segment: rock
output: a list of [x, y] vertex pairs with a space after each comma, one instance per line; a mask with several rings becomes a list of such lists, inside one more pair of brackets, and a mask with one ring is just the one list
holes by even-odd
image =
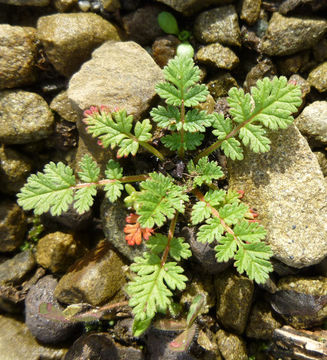
[[55, 296], [60, 301], [69, 304], [83, 302], [96, 306], [105, 302], [117, 295], [125, 283], [125, 277], [122, 268], [124, 264], [114, 251], [111, 250], [107, 242], [101, 241], [96, 248], [74, 264], [65, 275], [61, 278], [55, 291]]
[[327, 62], [324, 62], [315, 68], [310, 72], [308, 77], [307, 79], [310, 85], [316, 88], [319, 92], [323, 92], [327, 91]]
[[289, 83], [300, 86], [301, 92], [302, 103], [298, 109], [298, 112], [292, 116], [296, 117], [299, 113], [300, 113], [305, 105], [305, 100], [306, 96], [310, 93], [311, 87], [307, 80], [304, 79], [304, 78], [297, 74], [293, 74], [289, 79]]
[[20, 284], [26, 277], [36, 266], [36, 262], [33, 254], [31, 250], [26, 250], [28, 251], [21, 252], [16, 255], [12, 258], [0, 264], [0, 284], [4, 284], [8, 283], [13, 284]]
[[269, 134], [271, 142], [271, 150], [263, 154], [255, 154], [247, 150], [243, 162], [229, 162], [229, 178], [231, 188], [245, 191], [243, 200], [256, 210], [260, 216], [260, 221], [267, 231], [266, 241], [270, 246], [276, 258], [287, 265], [297, 268], [305, 267], [319, 263], [327, 254], [327, 210], [325, 206], [327, 198], [324, 178], [316, 158], [310, 149], [307, 142], [293, 124], [288, 129]]
[[146, 249], [144, 242], [139, 245], [131, 246], [128, 245], [125, 239], [125, 235], [123, 230], [126, 223], [126, 217], [128, 214], [124, 205], [121, 201], [118, 201], [113, 204], [108, 201], [108, 199], [104, 199], [101, 206], [101, 217], [102, 221], [103, 231], [107, 240], [113, 247], [113, 248], [126, 257], [129, 261], [133, 262], [135, 256], [141, 256]]
[[109, 360], [118, 360], [122, 359], [135, 360], [143, 360], [144, 356], [142, 350], [129, 346], [123, 346], [116, 342], [114, 342], [108, 333], [89, 333], [91, 334], [86, 334], [77, 339], [67, 353], [63, 360], [80, 360], [84, 359]]
[[167, 65], [168, 61], [173, 58], [176, 54], [176, 49], [180, 42], [176, 36], [172, 35], [169, 35], [165, 37], [161, 37], [155, 40], [152, 46], [152, 55], [156, 63], [162, 68]]
[[59, 114], [61, 118], [69, 122], [76, 123], [76, 122], [78, 118], [78, 114], [72, 107], [66, 90], [62, 91], [58, 94], [58, 95], [54, 97], [50, 104], [50, 108], [58, 114]]
[[90, 58], [92, 51], [103, 43], [108, 40], [120, 40], [119, 34], [114, 26], [109, 22], [97, 15], [92, 13], [74, 13], [70, 14], [58, 14], [40, 17], [37, 24], [37, 36], [44, 47], [48, 59], [58, 72], [67, 77], [68, 77], [78, 70], [81, 64]]
[[210, 6], [213, 5], [224, 5], [228, 3], [234, 2], [234, 0], [181, 0], [183, 1], [177, 0], [156, 0], [158, 1], [165, 4], [169, 6], [175, 10], [184, 14], [182, 15], [188, 16], [193, 14], [200, 10]]
[[240, 18], [245, 21], [250, 25], [253, 25], [258, 19], [260, 14], [261, 0], [242, 0], [241, 7], [241, 11]]
[[135, 41], [141, 45], [149, 45], [158, 37], [163, 35], [164, 33], [160, 27], [157, 20], [159, 13], [165, 9], [161, 6], [153, 5], [148, 5], [141, 8], [139, 8], [134, 12], [128, 14], [122, 18], [123, 23], [123, 27], [127, 35], [129, 40]]
[[0, 89], [17, 87], [19, 86], [31, 84], [36, 81], [35, 64], [36, 52], [37, 52], [34, 40], [35, 29], [31, 28], [1, 24], [0, 27], [0, 50], [1, 54], [0, 61], [0, 71], [1, 75], [0, 80]]
[[124, 10], [128, 11], [132, 11], [138, 8], [141, 0], [120, 0], [121, 8]]
[[317, 158], [319, 164], [321, 169], [324, 176], [325, 178], [327, 175], [327, 158], [325, 153], [320, 151], [315, 151], [314, 153]]
[[310, 60], [310, 52], [308, 51], [302, 51], [302, 52], [292, 55], [280, 58], [276, 60], [277, 66], [279, 71], [282, 75], [289, 76], [295, 73], [302, 73], [305, 69]]
[[238, 17], [234, 6], [232, 5], [225, 6], [209, 10], [202, 13], [196, 18], [193, 31], [195, 36], [200, 42], [205, 43], [213, 43], [218, 42], [224, 45], [241, 46], [240, 37], [240, 30], [238, 22]]
[[327, 20], [317, 18], [295, 17], [285, 17], [277, 12], [274, 12], [270, 20], [268, 28], [261, 47], [262, 52], [271, 56], [275, 56], [290, 55], [303, 50], [311, 48], [316, 43], [323, 38], [327, 31]]
[[222, 355], [225, 360], [248, 360], [246, 348], [246, 344], [242, 338], [236, 335], [227, 332], [221, 329], [216, 334], [217, 341], [219, 349]]
[[75, 6], [78, 2], [78, 0], [54, 0], [54, 6], [58, 11], [59, 12], [65, 12], [69, 10]]
[[278, 283], [277, 293], [270, 295], [270, 302], [273, 309], [275, 311], [286, 321], [286, 323], [297, 329], [303, 328], [307, 328], [321, 325], [327, 318], [327, 277], [312, 277], [290, 276], [281, 279]]
[[224, 327], [238, 334], [242, 334], [244, 331], [247, 324], [248, 317], [251, 307], [254, 288], [253, 281], [243, 275], [235, 274], [232, 270], [228, 270], [223, 273], [215, 275], [215, 286], [217, 298], [217, 318]]
[[40, 265], [54, 273], [59, 272], [64, 272], [71, 265], [81, 252], [81, 245], [75, 240], [73, 235], [64, 233], [57, 231], [57, 232], [48, 234], [40, 239], [38, 242], [36, 250], [36, 259], [39, 265]]
[[114, 12], [120, 9], [121, 5], [120, 4], [120, 0], [100, 0], [101, 5], [101, 9], [108, 12]]
[[244, 84], [244, 88], [248, 91], [250, 91], [251, 87], [256, 85], [256, 84], [259, 79], [263, 79], [265, 77], [269, 77], [271, 78], [278, 73], [275, 66], [270, 59], [264, 59], [250, 69], [251, 70], [247, 73], [246, 78]]
[[221, 97], [226, 96], [228, 95], [228, 91], [233, 87], [238, 87], [238, 85], [236, 81], [233, 76], [229, 73], [224, 73], [214, 77], [213, 79], [209, 81], [207, 85], [210, 93], [213, 97], [216, 100]]
[[54, 291], [57, 285], [57, 280], [50, 275], [48, 275], [39, 280], [34, 286], [32, 286], [27, 295], [25, 301], [25, 323], [34, 337], [42, 343], [51, 344], [56, 344], [65, 341], [77, 333], [80, 328], [80, 324], [76, 323], [72, 323], [49, 319], [40, 314], [39, 308], [42, 303], [47, 303], [61, 310], [63, 309], [54, 297]]
[[282, 327], [283, 324], [279, 321], [276, 318], [273, 314], [273, 312], [269, 304], [265, 302], [256, 302], [253, 307], [251, 311], [246, 329], [246, 336], [252, 338], [260, 340], [271, 340], [274, 330], [278, 328]]
[[320, 63], [321, 62], [326, 61], [327, 57], [327, 39], [323, 39], [313, 47], [313, 54], [316, 61]]
[[128, 114], [132, 114], [138, 118], [146, 110], [147, 110], [156, 94], [155, 89], [156, 83], [163, 80], [163, 75], [160, 68], [143, 48], [134, 42], [107, 42], [93, 52], [91, 60], [83, 64], [80, 71], [73, 76], [69, 83], [68, 96], [73, 103], [74, 107], [81, 110], [87, 109], [92, 105], [100, 106], [105, 105], [112, 109], [117, 108], [126, 110]]
[[315, 11], [322, 10], [327, 8], [327, 1], [325, 0], [285, 0], [279, 7], [278, 11], [282, 14], [285, 15], [292, 11], [301, 10], [304, 12], [309, 11]]
[[216, 335], [209, 330], [207, 328], [205, 331], [201, 330], [200, 330], [196, 340], [199, 347], [200, 347], [202, 359], [222, 360], [222, 358], [219, 351], [217, 342], [216, 341]]
[[67, 350], [66, 348], [58, 348], [48, 347], [37, 342], [30, 332], [25, 324], [13, 318], [11, 318], [0, 315], [0, 328], [6, 330], [1, 332], [0, 345], [1, 360], [16, 360], [20, 359], [29, 360], [38, 360], [42, 359], [47, 360], [62, 360]]
[[23, 242], [25, 233], [27, 229], [27, 224], [25, 215], [23, 211], [16, 203], [9, 200], [2, 200], [0, 203], [0, 235], [1, 233], [0, 242], [0, 253], [3, 252], [13, 251], [17, 249]]
[[200, 110], [204, 110], [208, 113], [211, 114], [214, 110], [216, 103], [213, 97], [209, 94], [207, 97], [206, 101], [202, 103], [200, 103], [195, 107]]
[[44, 99], [40, 95], [22, 90], [8, 90], [0, 92], [0, 142], [7, 144], [23, 144], [36, 141], [47, 138], [52, 132], [54, 118], [52, 113]]
[[50, 2], [50, 0], [0, 0], [0, 3], [9, 4], [7, 5], [24, 6], [34, 6], [41, 7], [48, 6]]
[[301, 114], [295, 119], [295, 124], [302, 134], [310, 140], [312, 140], [319, 145], [327, 145], [327, 101], [316, 101], [305, 107]]
[[197, 52], [195, 57], [197, 61], [212, 67], [216, 67], [222, 69], [226, 69], [230, 70], [236, 67], [239, 63], [239, 59], [234, 52], [230, 49], [219, 44], [219, 43], [215, 43], [203, 47]]
[[0, 192], [7, 194], [16, 194], [22, 188], [25, 183], [27, 178], [31, 172], [33, 164], [31, 160], [25, 156], [14, 150], [7, 147], [2, 147], [0, 150]]

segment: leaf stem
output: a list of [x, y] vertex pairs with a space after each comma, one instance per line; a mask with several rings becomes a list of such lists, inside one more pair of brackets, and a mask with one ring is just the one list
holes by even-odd
[[168, 239], [166, 247], [162, 256], [160, 266], [163, 267], [167, 259], [169, 252], [170, 248], [170, 244], [173, 237], [177, 221], [178, 216], [178, 212], [175, 212], [175, 214], [170, 224], [169, 230], [168, 233]]
[[158, 158], [159, 160], [164, 161], [165, 159], [164, 155], [159, 151], [156, 149], [151, 145], [145, 142], [141, 141], [140, 140], [139, 144]]
[[107, 184], [110, 183], [118, 181], [122, 183], [138, 182], [146, 180], [149, 176], [150, 175], [144, 174], [140, 175], [125, 176], [120, 179], [106, 179], [100, 180], [97, 182], [82, 183], [71, 187], [73, 189], [78, 189], [95, 185], [97, 186], [100, 185], [102, 186]]
[[[179, 154], [180, 158], [184, 159], [184, 130], [185, 114], [185, 110], [184, 99], [183, 99], [182, 99], [181, 110], [181, 115], [180, 120], [182, 124], [182, 126], [180, 131], [181, 139], [181, 147], [179, 150]], [[181, 88], [181, 95], [182, 97], [183, 98], [183, 92]]]

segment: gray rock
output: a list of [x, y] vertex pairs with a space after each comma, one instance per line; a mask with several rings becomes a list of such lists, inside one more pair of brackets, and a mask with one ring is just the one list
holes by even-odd
[[228, 91], [233, 87], [238, 87], [238, 85], [234, 77], [229, 73], [224, 73], [216, 76], [212, 79], [209, 81], [207, 85], [210, 93], [213, 97], [216, 100], [221, 97], [226, 96], [228, 95]]
[[126, 281], [122, 267], [124, 264], [114, 251], [110, 250], [109, 244], [105, 241], [101, 241], [98, 246], [81, 259], [76, 262], [60, 280], [56, 288], [55, 293], [56, 298], [61, 302], [69, 304], [83, 302], [91, 304], [95, 306], [105, 302], [117, 295], [119, 296], [119, 292], [122, 288]]
[[196, 60], [211, 67], [215, 67], [219, 69], [225, 69], [230, 70], [236, 67], [239, 63], [239, 59], [233, 51], [229, 48], [225, 47], [218, 43], [214, 43], [203, 47], [199, 49], [199, 50], [196, 54]]
[[128, 214], [124, 205], [121, 201], [118, 201], [113, 204], [108, 201], [108, 199], [104, 199], [101, 206], [101, 215], [103, 230], [106, 238], [111, 245], [120, 253], [125, 256], [128, 260], [133, 261], [134, 257], [141, 256], [146, 249], [144, 242], [141, 243], [141, 245], [129, 246], [125, 239], [125, 235], [123, 230], [126, 223], [126, 217]]
[[26, 27], [12, 26], [5, 24], [0, 24], [0, 51], [1, 55], [0, 60], [0, 89], [16, 87], [33, 83], [36, 79], [36, 75], [34, 67], [37, 49], [34, 42], [35, 34], [35, 29]]
[[1, 360], [16, 360], [20, 359], [29, 360], [38, 360], [42, 359], [47, 360], [62, 360], [67, 350], [66, 348], [58, 348], [48, 347], [37, 342], [30, 332], [25, 324], [13, 318], [11, 318], [0, 315], [0, 328], [2, 329], [0, 339], [0, 348]]
[[260, 340], [271, 340], [274, 330], [278, 328], [282, 327], [283, 324], [273, 315], [273, 312], [269, 303], [259, 301], [259, 302], [255, 303], [251, 310], [246, 329], [246, 336], [252, 338]]
[[240, 18], [245, 21], [250, 25], [253, 25], [258, 19], [260, 14], [261, 0], [242, 0], [241, 7], [241, 11]]
[[36, 249], [36, 259], [39, 265], [40, 265], [54, 273], [59, 272], [65, 272], [68, 268], [81, 253], [81, 245], [75, 239], [73, 235], [57, 231], [57, 232], [48, 234], [41, 238], [38, 242]]
[[50, 108], [54, 111], [60, 115], [60, 117], [69, 122], [76, 123], [78, 116], [77, 112], [72, 108], [71, 103], [69, 100], [68, 95], [66, 90], [64, 90], [54, 97], [50, 104]]
[[266, 34], [263, 40], [261, 49], [263, 53], [273, 56], [289, 55], [310, 48], [316, 44], [319, 40], [323, 38], [327, 31], [327, 20], [317, 18], [295, 17], [285, 17], [277, 12], [274, 12], [270, 20]]
[[316, 101], [305, 107], [301, 114], [295, 119], [295, 124], [303, 135], [307, 137], [310, 140], [312, 140], [319, 145], [327, 145], [327, 101]]
[[279, 7], [278, 11], [282, 14], [285, 15], [292, 11], [301, 10], [301, 8], [305, 11], [317, 11], [322, 10], [327, 8], [327, 1], [325, 0], [285, 0]]
[[22, 188], [25, 183], [27, 178], [31, 172], [33, 164], [31, 160], [25, 156], [14, 150], [7, 147], [2, 147], [0, 150], [0, 192], [10, 194], [16, 194]]
[[195, 36], [200, 42], [207, 43], [211, 43], [218, 42], [224, 45], [241, 46], [240, 37], [240, 30], [238, 22], [238, 17], [234, 5], [229, 5], [209, 10], [202, 13], [196, 18], [193, 31]]
[[52, 113], [44, 99], [38, 94], [20, 90], [8, 90], [0, 92], [0, 142], [7, 144], [23, 144], [40, 140], [47, 138], [52, 132], [54, 118]]
[[245, 276], [239, 274], [235, 274], [232, 270], [228, 270], [215, 276], [215, 285], [217, 300], [217, 318], [224, 327], [238, 334], [242, 334], [244, 331], [247, 324], [248, 316], [251, 308], [254, 289], [253, 281]]
[[0, 202], [0, 253], [3, 252], [13, 251], [17, 249], [23, 242], [25, 233], [27, 229], [27, 224], [25, 215], [23, 211], [16, 203], [9, 200], [5, 200]]
[[49, 5], [50, 1], [51, 0], [0, 0], [0, 3], [9, 4], [7, 5], [24, 6], [37, 6], [41, 7]]
[[62, 308], [55, 298], [54, 295], [54, 291], [58, 281], [50, 275], [48, 275], [39, 280], [34, 286], [32, 286], [27, 295], [25, 301], [25, 323], [34, 337], [42, 343], [50, 344], [54, 344], [62, 342], [73, 336], [80, 329], [80, 325], [76, 323], [69, 323], [56, 320], [48, 319], [40, 314], [39, 308], [42, 303], [48, 303], [61, 310]]
[[164, 35], [164, 33], [161, 29], [159, 25], [157, 20], [159, 13], [163, 11], [164, 7], [156, 5], [148, 5], [138, 9], [134, 12], [128, 14], [122, 18], [123, 23], [123, 27], [127, 35], [129, 40], [132, 40], [142, 45], [149, 45], [158, 37]]
[[118, 343], [114, 342], [108, 333], [93, 333], [89, 334], [86, 334], [76, 340], [72, 346], [67, 353], [63, 360], [84, 360], [88, 359], [105, 360], [118, 360], [122, 359], [135, 360], [140, 360], [144, 359], [144, 354], [143, 356], [142, 350], [129, 346], [123, 346]]
[[12, 258], [0, 264], [0, 284], [4, 284], [8, 283], [13, 284], [20, 284], [33, 269], [35, 268], [36, 264], [35, 258], [31, 250], [26, 250], [28, 251], [21, 252], [16, 255]]
[[307, 79], [310, 85], [316, 88], [319, 92], [323, 92], [327, 91], [327, 62], [324, 62], [315, 68], [310, 72], [308, 77]]
[[93, 52], [91, 60], [83, 64], [80, 71], [73, 76], [69, 83], [68, 96], [73, 103], [74, 107], [81, 110], [87, 109], [92, 105], [100, 106], [105, 105], [112, 109], [116, 108], [125, 109], [127, 113], [139, 117], [149, 106], [155, 95], [155, 86], [157, 82], [163, 80], [163, 75], [161, 70], [148, 53], [140, 46], [133, 42], [107, 42]]
[[47, 56], [49, 60], [58, 72], [68, 77], [78, 70], [81, 64], [90, 58], [92, 51], [103, 43], [108, 40], [121, 40], [116, 28], [109, 22], [97, 15], [92, 13], [75, 13], [73, 14], [57, 14], [48, 16], [40, 17], [37, 24], [37, 36], [44, 47]]
[[257, 210], [260, 216], [260, 220], [267, 230], [266, 240], [272, 249], [276, 258], [287, 265], [297, 268], [301, 268], [319, 263], [327, 254], [327, 211], [325, 206], [327, 198], [324, 178], [316, 158], [310, 149], [307, 142], [294, 125], [287, 129], [269, 135], [271, 142], [271, 150], [263, 154], [256, 154], [246, 151], [244, 160], [240, 162], [229, 162], [229, 177], [231, 189], [245, 190], [244, 201]]
[[158, 1], [165, 4], [169, 6], [175, 10], [182, 13], [187, 16], [191, 15], [202, 9], [203, 9], [212, 5], [224, 5], [228, 3], [234, 2], [234, 0], [179, 0], [156, 0]]
[[248, 358], [245, 341], [240, 337], [236, 335], [227, 332], [221, 329], [216, 334], [217, 341], [219, 349], [222, 355], [225, 360], [248, 360]]

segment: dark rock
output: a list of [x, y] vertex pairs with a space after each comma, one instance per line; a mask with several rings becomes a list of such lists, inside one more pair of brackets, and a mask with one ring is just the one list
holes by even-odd
[[49, 5], [50, 1], [51, 0], [1, 0], [0, 3], [2, 3], [17, 6], [39, 6], [41, 7]]
[[263, 79], [264, 77], [268, 77], [272, 78], [275, 74], [276, 75], [277, 71], [275, 66], [270, 59], [266, 59], [253, 66], [246, 76], [246, 78], [244, 84], [244, 88], [249, 92], [251, 87], [256, 85], [256, 84], [259, 79]]
[[242, 0], [241, 5], [241, 11], [240, 18], [245, 21], [250, 25], [253, 25], [258, 19], [260, 14], [261, 0]]
[[25, 303], [26, 316], [25, 321], [27, 326], [31, 332], [40, 342], [48, 344], [56, 344], [65, 341], [77, 333], [80, 328], [80, 325], [76, 323], [70, 323], [47, 319], [39, 313], [39, 308], [42, 303], [48, 303], [61, 310], [62, 308], [54, 296], [54, 291], [57, 285], [57, 280], [49, 275], [39, 280], [30, 290], [26, 296]]
[[69, 100], [68, 95], [66, 90], [64, 90], [54, 97], [50, 104], [50, 108], [60, 115], [60, 117], [69, 122], [76, 123], [76, 122], [78, 118], [78, 113], [73, 109]]
[[195, 56], [196, 60], [200, 62], [209, 66], [214, 67], [221, 69], [225, 69], [230, 70], [236, 67], [239, 63], [239, 59], [233, 51], [229, 48], [225, 47], [218, 43], [214, 43], [203, 47], [199, 49]]
[[24, 213], [20, 207], [14, 202], [7, 200], [5, 200], [0, 202], [0, 231], [1, 235], [0, 240], [0, 252], [14, 251], [22, 244], [27, 227], [26, 218]]
[[248, 360], [248, 357], [246, 349], [246, 344], [244, 340], [240, 337], [236, 335], [227, 332], [223, 330], [219, 330], [216, 334], [217, 341], [219, 349], [222, 355], [225, 360]]
[[287, 76], [289, 76], [295, 73], [303, 73], [306, 68], [309, 62], [310, 56], [310, 52], [308, 51], [302, 51], [304, 52], [297, 53], [293, 55], [288, 56], [277, 59], [276, 63], [280, 74]]
[[152, 55], [156, 63], [161, 67], [162, 67], [166, 66], [169, 60], [173, 58], [176, 54], [176, 49], [180, 42], [176, 36], [172, 35], [167, 35], [169, 36], [159, 38], [155, 40], [152, 46]]
[[281, 14], [286, 15], [290, 12], [294, 11], [301, 12], [305, 14], [309, 11], [313, 11], [313, 12], [326, 9], [327, 7], [327, 1], [325, 0], [286, 0], [280, 5], [278, 10]]
[[307, 80], [311, 86], [312, 86], [318, 90], [319, 92], [323, 92], [327, 91], [327, 62], [324, 62], [318, 66], [311, 71], [308, 76]]
[[214, 78], [209, 81], [207, 85], [210, 93], [213, 97], [216, 101], [217, 100], [222, 97], [228, 95], [228, 91], [233, 87], [237, 87], [238, 85], [236, 81], [233, 76], [229, 73], [224, 73], [214, 77]]

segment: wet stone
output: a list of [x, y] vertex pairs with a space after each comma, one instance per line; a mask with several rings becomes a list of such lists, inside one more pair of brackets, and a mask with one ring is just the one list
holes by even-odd
[[54, 7], [60, 12], [64, 12], [68, 11], [77, 4], [78, 0], [54, 0]]
[[120, 40], [119, 34], [114, 26], [109, 22], [97, 15], [92, 13], [76, 13], [72, 14], [58, 14], [40, 17], [37, 24], [37, 36], [44, 47], [47, 57], [56, 70], [63, 75], [68, 77], [78, 70], [81, 64], [90, 58], [92, 51], [103, 43], [108, 40]]
[[254, 289], [253, 281], [245, 276], [233, 273], [233, 270], [228, 270], [223, 273], [215, 275], [215, 286], [217, 298], [217, 318], [225, 328], [230, 330], [238, 334], [242, 334], [246, 327], [251, 306]]
[[35, 29], [26, 27], [12, 26], [5, 24], [0, 24], [0, 51], [1, 55], [0, 60], [0, 89], [16, 87], [33, 83], [36, 79], [36, 74], [34, 68], [35, 64], [36, 50], [34, 40]]
[[264, 59], [264, 60], [259, 62], [259, 63], [252, 67], [246, 76], [246, 78], [244, 84], [244, 88], [248, 90], [248, 92], [251, 88], [251, 87], [256, 85], [256, 84], [259, 79], [263, 79], [264, 77], [268, 77], [272, 78], [275, 74], [276, 75], [277, 71], [275, 66], [270, 59]]
[[308, 77], [307, 79], [310, 85], [317, 89], [319, 92], [323, 92], [327, 91], [327, 62], [324, 62], [315, 68], [310, 72]]
[[110, 250], [107, 242], [101, 241], [96, 248], [91, 251], [81, 259], [76, 262], [60, 280], [54, 294], [59, 301], [69, 304], [84, 302], [95, 306], [106, 302], [110, 299], [117, 295], [125, 283], [125, 276], [122, 267], [124, 264], [114, 251]]
[[23, 211], [16, 203], [9, 200], [0, 201], [0, 252], [7, 252], [16, 250], [23, 242], [25, 233], [27, 229], [26, 217]]
[[228, 95], [228, 91], [233, 87], [238, 87], [238, 85], [236, 81], [233, 76], [229, 73], [224, 73], [219, 75], [218, 75], [209, 81], [207, 85], [210, 93], [213, 97], [216, 100], [221, 97], [227, 96]]
[[78, 113], [73, 109], [69, 100], [68, 95], [66, 90], [64, 90], [54, 97], [50, 104], [50, 108], [58, 114], [63, 119], [69, 122], [76, 123], [76, 122], [78, 118]]
[[302, 73], [307, 65], [309, 61], [310, 57], [310, 52], [308, 51], [304, 51], [293, 55], [282, 57], [276, 61], [277, 65], [279, 71], [282, 75], [289, 76], [295, 73]]
[[278, 10], [281, 14], [285, 15], [291, 12], [297, 11], [307, 13], [305, 12], [311, 11], [316, 12], [327, 8], [327, 1], [325, 0], [284, 0], [282, 4], [280, 5]]
[[214, 43], [203, 47], [196, 53], [196, 58], [199, 62], [209, 66], [214, 67], [221, 69], [225, 69], [230, 70], [236, 67], [239, 63], [239, 59], [233, 51], [229, 48], [225, 47], [218, 43]]
[[114, 12], [120, 9], [120, 1], [118, 0], [100, 0], [101, 5], [101, 9], [108, 12]]
[[49, 344], [56, 344], [67, 340], [79, 332], [81, 328], [80, 324], [72, 323], [49, 319], [39, 313], [39, 308], [42, 303], [50, 304], [58, 309], [63, 310], [63, 309], [55, 298], [54, 295], [54, 291], [57, 285], [57, 280], [50, 275], [48, 275], [39, 280], [34, 286], [32, 286], [27, 295], [25, 301], [25, 323], [34, 337], [42, 343]]
[[33, 269], [35, 268], [36, 264], [35, 258], [31, 250], [27, 250], [19, 253], [12, 258], [0, 264], [0, 284], [4, 284], [8, 283], [13, 284], [20, 284]]
[[23, 144], [36, 141], [47, 138], [53, 132], [53, 124], [54, 118], [52, 113], [45, 100], [39, 95], [34, 93], [21, 90], [8, 90], [0, 92], [0, 142], [7, 144]]
[[270, 20], [267, 31], [262, 43], [262, 52], [269, 55], [274, 56], [290, 55], [303, 50], [310, 48], [321, 39], [323, 38], [327, 31], [327, 20], [317, 18], [295, 17], [285, 17], [277, 12], [274, 12]]
[[245, 21], [250, 25], [253, 25], [258, 19], [260, 14], [261, 0], [242, 0], [241, 11], [240, 18]]
[[224, 45], [239, 46], [241, 45], [240, 38], [240, 30], [238, 22], [238, 16], [235, 9], [236, 8], [232, 5], [225, 6], [209, 10], [202, 13], [196, 18], [193, 31], [195, 36], [200, 42], [205, 43], [213, 43], [218, 42]]
[[240, 337], [234, 334], [229, 333], [223, 330], [219, 330], [216, 334], [217, 341], [219, 349], [222, 355], [225, 360], [248, 360], [248, 357], [246, 349], [246, 344], [244, 340]]

